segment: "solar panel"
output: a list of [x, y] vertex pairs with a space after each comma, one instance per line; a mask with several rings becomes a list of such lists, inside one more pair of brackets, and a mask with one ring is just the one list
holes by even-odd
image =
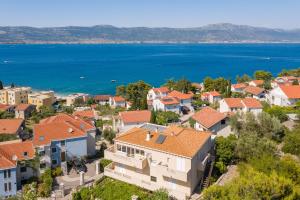
[[157, 144], [162, 144], [166, 138], [166, 136], [161, 134], [160, 134], [156, 141]]

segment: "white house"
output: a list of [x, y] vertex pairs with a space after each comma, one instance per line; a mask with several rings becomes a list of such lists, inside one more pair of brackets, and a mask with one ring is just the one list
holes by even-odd
[[149, 123], [151, 118], [151, 111], [145, 110], [139, 110], [135, 111], [128, 111], [120, 112], [119, 115], [119, 122], [117, 126], [119, 132], [124, 132], [134, 127], [139, 127], [143, 124], [145, 123]]
[[252, 97], [257, 99], [261, 99], [265, 97], [265, 90], [262, 88], [254, 86], [248, 86], [244, 89], [244, 93], [251, 96]]
[[239, 83], [235, 84], [232, 84], [231, 87], [231, 91], [234, 92], [243, 92], [243, 91], [247, 86], [247, 84], [243, 83]]
[[168, 94], [168, 96], [176, 98], [179, 101], [180, 105], [180, 112], [189, 111], [194, 111], [193, 107], [192, 106], [192, 100], [193, 94], [191, 93], [186, 94], [184, 93], [179, 92], [179, 91], [174, 90]]
[[123, 97], [119, 96], [113, 96], [115, 97], [110, 97], [109, 101], [109, 105], [112, 107], [124, 107], [125, 109], [126, 105], [126, 101]]
[[196, 121], [194, 127], [196, 130], [203, 131], [209, 131], [219, 136], [228, 136], [230, 133], [230, 128], [227, 116], [225, 113], [222, 113], [210, 107], [204, 107], [193, 115], [192, 118]]
[[201, 95], [201, 100], [206, 101], [212, 104], [221, 100], [221, 98], [222, 98], [220, 93], [216, 91], [212, 91], [210, 92], [206, 92]]
[[288, 106], [293, 105], [300, 100], [300, 86], [298, 85], [280, 85], [279, 87], [275, 87], [275, 88], [271, 90], [268, 96], [268, 100], [270, 104], [281, 106]]
[[274, 78], [276, 79], [272, 81], [271, 84], [272, 88], [274, 88], [278, 87], [282, 85], [287, 85], [285, 86], [292, 85], [294, 81], [296, 81], [300, 82], [300, 78], [299, 77], [289, 76], [282, 76], [284, 77], [280, 77]]
[[161, 87], [159, 88], [153, 88], [148, 91], [147, 98], [148, 101], [151, 100], [157, 99], [167, 96], [169, 92], [169, 89], [166, 87]]
[[180, 103], [176, 98], [169, 96], [167, 96], [160, 99], [154, 99], [153, 102], [153, 109], [156, 111], [171, 111], [179, 114], [180, 112]]
[[262, 104], [257, 99], [253, 98], [225, 98], [220, 101], [220, 112], [224, 113], [227, 112], [234, 112], [232, 113], [241, 112], [251, 112], [256, 115], [262, 112]]

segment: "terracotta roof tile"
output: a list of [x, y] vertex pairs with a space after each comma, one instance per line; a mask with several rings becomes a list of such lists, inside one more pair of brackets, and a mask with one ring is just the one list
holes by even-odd
[[208, 97], [210, 95], [214, 97], [220, 96], [222, 95], [218, 92], [216, 91], [212, 91], [210, 92], [206, 92], [201, 95], [204, 97]]
[[264, 84], [264, 80], [253, 80], [249, 82], [253, 82], [256, 86], [260, 86]]
[[252, 98], [244, 98], [243, 100], [242, 98], [242, 103], [248, 108], [261, 108], [263, 107], [261, 103], [261, 102], [256, 99]]
[[206, 107], [202, 109], [194, 114], [192, 118], [205, 127], [208, 128], [212, 127], [214, 125], [222, 120], [226, 118], [226, 114], [222, 113], [219, 112], [210, 107]]
[[16, 133], [20, 128], [22, 125], [24, 121], [23, 119], [0, 119], [0, 134], [16, 134]]
[[113, 96], [113, 100], [116, 102], [125, 102], [125, 99], [123, 97], [119, 96], [115, 96], [114, 98]]
[[300, 85], [281, 85], [279, 86], [280, 88], [288, 98], [293, 99], [299, 99], [300, 97]]
[[15, 110], [22, 111], [24, 111], [28, 109], [29, 108], [31, 108], [29, 107], [33, 105], [30, 104], [19, 104], [16, 108]]
[[[211, 133], [209, 132], [196, 131], [195, 129], [189, 128], [185, 128], [174, 126], [170, 126], [164, 131], [160, 133], [155, 132], [151, 132], [150, 141], [146, 141], [146, 136], [149, 131], [145, 129], [141, 128], [134, 128], [116, 138], [115, 141], [123, 142], [151, 149], [181, 156], [191, 158], [195, 156], [195, 155], [201, 148], [211, 137]], [[162, 134], [166, 137], [162, 144], [156, 143], [157, 138]]]
[[50, 117], [41, 121], [39, 124], [35, 125], [33, 131], [34, 133], [33, 142], [35, 146], [45, 145], [50, 144], [52, 140], [59, 140], [71, 138], [84, 137], [86, 136], [86, 132], [91, 129], [94, 129], [94, 126], [80, 118], [72, 116], [65, 114], [58, 114], [58, 115]]
[[86, 118], [91, 119], [95, 118], [95, 112], [92, 110], [85, 110], [81, 111], [76, 111], [72, 114], [75, 116], [82, 118]]
[[4, 104], [0, 104], [0, 111], [6, 111], [13, 107], [14, 106]]
[[156, 93], [168, 93], [169, 91], [170, 90], [166, 87], [162, 87], [158, 88], [152, 88], [152, 90]]
[[230, 108], [244, 108], [246, 106], [248, 108], [262, 108], [262, 104], [257, 99], [253, 98], [243, 98], [245, 99], [239, 98], [224, 98], [224, 100]]
[[262, 88], [254, 86], [248, 86], [243, 90], [246, 92], [254, 95], [258, 95], [264, 92], [265, 90]]
[[224, 98], [224, 100], [229, 107], [232, 108], [240, 108], [244, 107], [241, 101], [241, 98]]
[[121, 120], [125, 123], [137, 123], [150, 122], [151, 116], [151, 112], [147, 110], [140, 110], [138, 111], [127, 111], [121, 112], [119, 113]]
[[165, 105], [174, 105], [179, 104], [179, 101], [177, 100], [178, 99], [171, 96], [167, 96], [160, 99], [160, 101]]
[[179, 92], [179, 91], [174, 90], [167, 95], [170, 96], [177, 98], [177, 99], [182, 100], [191, 99], [193, 96], [193, 94], [191, 93], [186, 94], [184, 93]]
[[238, 83], [236, 84], [232, 84], [232, 87], [236, 89], [242, 89], [247, 87], [248, 86], [244, 83]]
[[109, 101], [109, 98], [112, 96], [110, 95], [96, 95], [95, 97], [94, 95], [94, 100], [99, 101]]

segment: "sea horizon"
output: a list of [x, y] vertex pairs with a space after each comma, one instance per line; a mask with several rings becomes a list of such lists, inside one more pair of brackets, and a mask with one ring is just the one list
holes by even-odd
[[[202, 82], [205, 77], [209, 76], [214, 78], [219, 77], [230, 78], [234, 83], [236, 75], [241, 75], [245, 74], [252, 75], [257, 70], [264, 70], [269, 71], [276, 75], [283, 69], [291, 69], [300, 67], [300, 44], [290, 43], [204, 43], [200, 44], [0, 44], [0, 67], [1, 69], [0, 78], [6, 86], [12, 83], [16, 85], [29, 86], [36, 90], [53, 90], [59, 95], [64, 96], [72, 93], [81, 92], [93, 95], [98, 94], [114, 94], [116, 86], [142, 80], [154, 86], [158, 87], [169, 79], [175, 79], [186, 78], [194, 82]], [[110, 82], [115, 79], [117, 82]]]

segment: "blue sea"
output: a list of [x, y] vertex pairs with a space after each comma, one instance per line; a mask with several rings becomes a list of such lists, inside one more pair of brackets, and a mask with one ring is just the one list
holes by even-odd
[[[179, 79], [184, 77], [195, 82], [201, 82], [206, 76], [217, 77], [225, 77], [234, 80], [237, 75], [247, 74], [252, 75], [255, 70], [266, 70], [270, 71], [275, 75], [283, 69], [290, 69], [300, 67], [300, 44], [187, 44], [139, 44], [85, 45], [80, 44], [76, 45], [63, 45], [0, 45], [0, 80], [6, 84], [14, 83], [18, 85], [30, 86], [35, 89], [50, 89], [61, 94], [67, 94], [75, 92], [83, 92], [91, 94], [114, 94], [117, 85], [143, 80], [155, 86], [159, 86], [167, 80], [172, 78]], [[115, 84], [110, 80], [116, 80]]]

